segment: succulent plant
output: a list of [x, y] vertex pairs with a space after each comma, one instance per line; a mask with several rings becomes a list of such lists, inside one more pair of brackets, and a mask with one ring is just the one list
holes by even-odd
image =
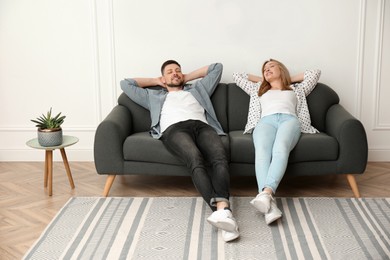
[[38, 125], [35, 126], [38, 127], [40, 129], [49, 129], [60, 128], [66, 116], [61, 116], [61, 112], [55, 116], [53, 118], [52, 115], [52, 108], [50, 108], [46, 115], [42, 114], [43, 115], [34, 120], [30, 120]]

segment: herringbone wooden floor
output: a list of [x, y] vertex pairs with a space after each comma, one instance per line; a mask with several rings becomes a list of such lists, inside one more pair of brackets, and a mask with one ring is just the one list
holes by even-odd
[[[53, 196], [48, 196], [48, 191], [43, 186], [43, 163], [31, 162], [0, 162], [0, 259], [21, 259], [25, 253], [33, 244], [63, 205], [73, 196], [101, 196], [106, 178], [97, 174], [93, 162], [69, 162], [76, 188], [71, 190], [66, 174], [65, 168], [61, 162], [55, 162], [53, 172]], [[141, 176], [127, 176], [123, 177], [117, 177], [110, 192], [110, 196], [199, 196], [193, 185], [189, 177], [163, 177]], [[277, 197], [353, 197], [352, 192], [344, 176], [327, 176], [287, 178], [287, 175], [279, 187]], [[360, 192], [362, 197], [390, 197], [390, 162], [388, 163], [369, 163], [365, 174], [356, 176]], [[257, 192], [255, 177], [233, 177], [231, 183], [231, 196], [255, 196]]]

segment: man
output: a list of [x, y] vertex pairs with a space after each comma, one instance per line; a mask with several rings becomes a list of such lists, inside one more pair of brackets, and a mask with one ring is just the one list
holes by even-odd
[[[138, 78], [121, 80], [121, 88], [132, 100], [150, 111], [151, 117], [151, 135], [155, 138], [161, 140], [169, 151], [181, 158], [190, 171], [193, 183], [213, 212], [207, 220], [212, 225], [222, 230], [223, 240], [228, 241], [236, 239], [239, 235], [237, 224], [231, 213], [229, 201], [229, 190], [230, 180], [227, 156], [219, 135], [225, 135], [220, 124], [217, 119], [210, 97], [218, 84], [222, 73], [222, 64], [218, 63], [203, 67], [188, 74], [183, 74], [179, 63], [173, 60], [167, 60], [161, 67], [162, 76], [155, 78]], [[210, 163], [212, 170], [211, 174], [207, 172], [206, 162]], [[146, 87], [158, 86], [165, 88], [160, 90], [150, 89]], [[199, 79], [191, 85], [186, 85], [186, 83], [195, 79]]]

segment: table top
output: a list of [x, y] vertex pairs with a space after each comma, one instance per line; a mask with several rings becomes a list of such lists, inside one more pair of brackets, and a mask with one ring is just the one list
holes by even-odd
[[78, 142], [79, 140], [77, 137], [73, 136], [63, 135], [63, 141], [61, 145], [55, 146], [45, 147], [40, 145], [37, 138], [32, 139], [25, 143], [29, 146], [36, 149], [52, 150], [56, 149], [60, 149], [74, 144]]

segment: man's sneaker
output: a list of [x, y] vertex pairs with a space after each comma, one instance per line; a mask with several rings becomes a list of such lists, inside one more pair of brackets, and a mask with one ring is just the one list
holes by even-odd
[[282, 213], [278, 208], [276, 202], [273, 200], [272, 199], [269, 212], [265, 214], [265, 220], [268, 225], [275, 221], [276, 220], [282, 217]]
[[272, 195], [268, 193], [263, 191], [264, 192], [259, 193], [250, 203], [260, 212], [264, 214], [268, 213], [269, 209], [270, 211], [271, 200], [273, 200]]
[[217, 228], [230, 232], [234, 232], [237, 228], [237, 224], [235, 220], [232, 215], [231, 211], [226, 209], [222, 209], [220, 210], [215, 211], [206, 219], [209, 223]]
[[236, 230], [232, 232], [227, 232], [229, 231], [222, 230], [222, 237], [225, 242], [229, 242], [236, 239], [240, 236], [238, 229], [238, 227], [236, 227]]

